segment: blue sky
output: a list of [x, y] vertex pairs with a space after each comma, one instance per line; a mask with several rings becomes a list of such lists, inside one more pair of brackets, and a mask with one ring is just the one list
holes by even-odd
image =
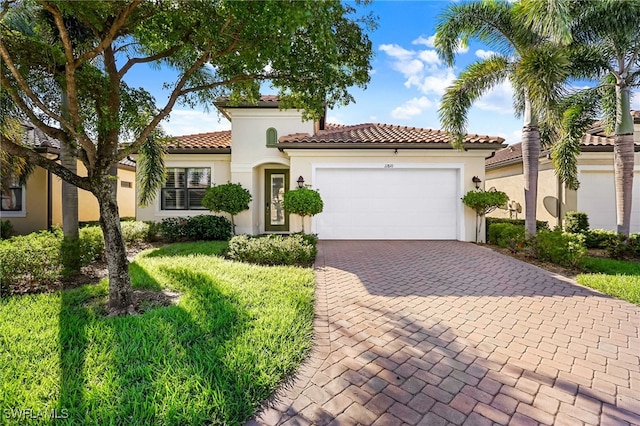
[[[448, 68], [438, 58], [432, 43], [437, 17], [449, 3], [445, 1], [374, 1], [371, 5], [361, 7], [361, 11], [371, 11], [378, 16], [378, 28], [369, 34], [375, 55], [372, 61], [373, 69], [370, 82], [365, 90], [352, 89], [356, 102], [345, 107], [337, 108], [328, 112], [328, 122], [342, 124], [355, 124], [372, 122], [439, 129], [438, 108], [440, 99], [445, 89], [466, 66], [488, 53], [489, 48], [472, 40], [467, 49], [458, 53], [454, 68]], [[512, 114], [511, 86], [503, 84], [488, 93], [474, 105], [469, 114], [468, 132], [503, 137], [507, 143], [515, 143], [520, 141], [521, 120]], [[169, 135], [173, 136], [230, 129], [230, 123], [223, 117], [218, 115], [213, 106], [207, 114], [200, 106], [194, 110], [177, 104], [172, 113], [170, 120], [162, 125]], [[130, 84], [147, 88], [161, 104], [166, 98], [161, 89], [149, 86], [159, 78], [166, 79], [171, 71], [163, 69], [159, 71], [148, 70], [132, 74], [128, 80]], [[631, 108], [640, 109], [640, 96], [635, 96]]]

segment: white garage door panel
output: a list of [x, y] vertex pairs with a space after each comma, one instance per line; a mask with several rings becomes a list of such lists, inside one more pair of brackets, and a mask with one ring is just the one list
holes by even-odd
[[[591, 229], [603, 229], [616, 230], [616, 207], [614, 175], [612, 171], [588, 171], [584, 170], [579, 174], [580, 187], [578, 194], [577, 207], [579, 211], [587, 213]], [[640, 232], [640, 177], [636, 170], [634, 177], [632, 209], [631, 218], [631, 232]]]
[[317, 168], [316, 173], [316, 187], [320, 190], [324, 203], [324, 211], [314, 218], [317, 233], [321, 239], [457, 239], [459, 197], [458, 192], [458, 173], [457, 169], [379, 168]]

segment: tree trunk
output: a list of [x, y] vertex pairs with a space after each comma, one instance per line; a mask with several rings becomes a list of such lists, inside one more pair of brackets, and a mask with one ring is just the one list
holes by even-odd
[[525, 120], [522, 132], [522, 145], [524, 188], [525, 212], [525, 232], [527, 238], [535, 236], [536, 232], [537, 190], [538, 186], [538, 176], [540, 149], [540, 135], [537, 120], [533, 113], [529, 102], [525, 102]]
[[109, 312], [115, 314], [125, 314], [132, 302], [132, 289], [128, 269], [128, 263], [125, 245], [121, 229], [118, 209], [115, 183], [118, 182], [111, 176], [107, 174], [99, 177], [99, 181], [95, 187], [94, 194], [98, 200], [100, 212], [100, 225], [103, 231], [109, 275]]
[[634, 134], [633, 121], [630, 114], [630, 95], [628, 87], [616, 86], [617, 115], [616, 122], [614, 144], [614, 171], [616, 200], [617, 222], [617, 232], [622, 234], [628, 237], [630, 233], [630, 222], [631, 218], [634, 162]]
[[[77, 240], [79, 235], [78, 224], [79, 220], [78, 215], [78, 190], [76, 186], [62, 179], [62, 199], [63, 233], [65, 238], [71, 240]], [[76, 157], [70, 152], [70, 148], [66, 144], [62, 143], [60, 149], [60, 155], [61, 165], [65, 167], [75, 174], [77, 171]]]

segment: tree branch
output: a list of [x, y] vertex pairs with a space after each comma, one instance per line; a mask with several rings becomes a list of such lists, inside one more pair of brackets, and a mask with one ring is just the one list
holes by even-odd
[[10, 154], [22, 157], [26, 159], [31, 163], [50, 171], [66, 181], [84, 190], [91, 191], [90, 180], [86, 177], [81, 177], [55, 162], [41, 155], [36, 152], [21, 145], [16, 144], [2, 134], [0, 134], [0, 144], [4, 150]]
[[134, 0], [126, 7], [114, 21], [103, 40], [93, 49], [85, 53], [77, 59], [74, 64], [76, 68], [81, 64], [94, 58], [102, 52], [113, 42], [119, 31], [124, 25], [127, 19], [142, 1], [143, 0]]
[[182, 43], [174, 45], [170, 48], [158, 53], [157, 54], [142, 58], [130, 58], [120, 70], [118, 73], [120, 79], [122, 79], [127, 72], [128, 72], [130, 68], [137, 64], [151, 62], [168, 57], [178, 51], [190, 37], [193, 31], [188, 31], [181, 41]]

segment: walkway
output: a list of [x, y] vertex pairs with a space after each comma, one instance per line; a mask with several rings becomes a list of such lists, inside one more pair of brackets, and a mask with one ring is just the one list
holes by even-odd
[[317, 263], [316, 339], [313, 353], [290, 386], [282, 391], [272, 406], [248, 424], [325, 425], [486, 425], [499, 424], [532, 425], [640, 425], [640, 307], [580, 287], [571, 281], [473, 244], [448, 241], [321, 241]]

